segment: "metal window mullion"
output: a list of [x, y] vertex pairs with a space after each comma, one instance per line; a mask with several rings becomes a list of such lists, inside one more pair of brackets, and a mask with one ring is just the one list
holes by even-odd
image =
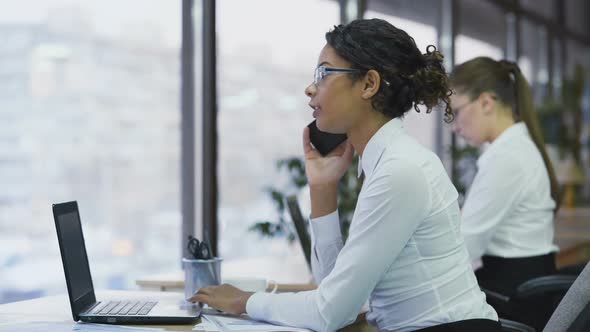
[[367, 0], [339, 0], [340, 14], [340, 20], [341, 24], [346, 24], [356, 19], [363, 18], [367, 5]]
[[548, 90], [550, 82], [549, 83], [550, 72], [549, 63], [550, 53], [551, 48], [548, 39], [546, 27], [541, 25], [537, 25], [536, 27], [538, 42], [539, 57], [538, 68], [536, 72], [536, 76], [535, 80], [540, 87], [540, 91], [541, 90], [537, 96], [535, 96], [535, 104], [541, 104], [544, 100], [550, 93]]
[[217, 223], [218, 193], [217, 170], [217, 93], [216, 60], [216, 0], [203, 0], [203, 9], [202, 13], [203, 25], [203, 83], [202, 88], [203, 104], [202, 117], [203, 115], [202, 129], [203, 155], [202, 159], [203, 171], [203, 175], [202, 182], [203, 186], [202, 195], [202, 218], [203, 235], [204, 239], [210, 243], [212, 254], [218, 256], [218, 231]]
[[[438, 43], [440, 50], [444, 56], [444, 65], [447, 72], [449, 72], [453, 69], [455, 56], [455, 39], [457, 31], [457, 0], [442, 0], [440, 5]], [[449, 147], [453, 147], [456, 145], [455, 136], [451, 131], [449, 126], [444, 124], [444, 113], [441, 109], [440, 116], [440, 121], [437, 121], [436, 130], [436, 134], [435, 151], [442, 161], [446, 169], [450, 171], [452, 179], [456, 178], [456, 171], [452, 156]]]
[[181, 257], [191, 257], [186, 247], [184, 239], [193, 234], [195, 230], [195, 130], [194, 121], [194, 53], [192, 9], [193, 5], [193, 0], [182, 0], [182, 11], [181, 74], [181, 159], [181, 208], [182, 216], [181, 239], [180, 244], [181, 248]]
[[519, 54], [519, 16], [514, 12], [505, 12], [506, 28], [506, 43], [505, 50], [504, 54], [506, 59], [510, 61], [517, 62]]

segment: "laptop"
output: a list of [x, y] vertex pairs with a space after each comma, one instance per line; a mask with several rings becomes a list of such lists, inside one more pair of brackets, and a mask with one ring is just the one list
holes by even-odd
[[84, 239], [77, 202], [73, 201], [53, 205], [53, 212], [68, 292], [73, 317], [74, 321], [80, 321], [98, 323], [121, 324], [189, 324], [198, 318], [201, 310], [199, 306], [188, 303], [183, 299], [176, 301], [141, 301], [130, 299], [123, 299], [115, 301], [97, 301], [95, 296]]

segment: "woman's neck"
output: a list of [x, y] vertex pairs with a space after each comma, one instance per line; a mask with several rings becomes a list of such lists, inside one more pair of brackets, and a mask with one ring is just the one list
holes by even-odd
[[366, 146], [370, 140], [381, 127], [392, 119], [379, 112], [375, 111], [371, 111], [367, 117], [357, 123], [354, 127], [350, 129], [347, 133], [348, 138], [358, 155], [362, 156], [363, 153]]
[[509, 113], [499, 113], [493, 126], [490, 128], [489, 141], [491, 144], [498, 137], [507, 129], [512, 126], [515, 122], [512, 116], [511, 109]]

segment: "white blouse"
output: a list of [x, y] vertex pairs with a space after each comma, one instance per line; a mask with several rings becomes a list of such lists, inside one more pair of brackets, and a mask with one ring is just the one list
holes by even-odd
[[496, 312], [485, 302], [485, 296], [480, 290], [470, 265], [460, 230], [460, 213], [457, 201], [458, 195], [438, 157], [405, 133], [401, 120], [393, 119], [382, 127], [369, 141], [363, 154], [361, 164], [365, 179], [354, 214], [346, 244], [342, 242], [337, 211], [311, 221], [312, 239], [312, 270], [319, 289], [304, 292], [280, 294], [256, 293], [247, 302], [247, 312], [251, 317], [281, 324], [308, 328], [318, 331], [333, 331], [353, 322], [365, 302], [369, 300], [367, 319], [381, 330], [409, 331], [459, 320], [482, 318], [497, 320]]
[[530, 137], [525, 123], [518, 122], [507, 129], [490, 144], [477, 161], [478, 170], [466, 198], [462, 212], [462, 231], [472, 261], [478, 261], [483, 254], [507, 258], [527, 257], [547, 254], [558, 249], [554, 242], [554, 227], [553, 223], [555, 203], [551, 196], [549, 176], [541, 155]]

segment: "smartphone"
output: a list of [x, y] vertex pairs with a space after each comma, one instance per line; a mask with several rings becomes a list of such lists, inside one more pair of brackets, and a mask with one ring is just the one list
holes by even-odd
[[334, 134], [325, 132], [318, 129], [316, 123], [316, 119], [307, 126], [310, 130], [310, 140], [313, 146], [319, 151], [322, 156], [326, 156], [336, 148], [343, 142], [347, 139], [346, 134]]

